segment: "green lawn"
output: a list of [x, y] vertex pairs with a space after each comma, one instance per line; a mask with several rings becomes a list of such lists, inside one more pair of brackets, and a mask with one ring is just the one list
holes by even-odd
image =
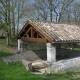
[[47, 74], [39, 75], [33, 74], [30, 72], [28, 72], [22, 64], [21, 62], [13, 63], [6, 64], [5, 62], [1, 60], [1, 57], [11, 55], [11, 54], [0, 50], [0, 80], [80, 80], [80, 73], [78, 72], [74, 73], [70, 72], [63, 74]]

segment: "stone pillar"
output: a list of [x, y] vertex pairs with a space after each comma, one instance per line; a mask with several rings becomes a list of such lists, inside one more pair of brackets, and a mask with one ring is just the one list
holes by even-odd
[[20, 39], [18, 39], [18, 52], [23, 52], [23, 41]]
[[56, 47], [51, 44], [52, 43], [48, 43], [46, 44], [47, 46], [47, 62], [51, 62], [50, 63], [56, 62]]

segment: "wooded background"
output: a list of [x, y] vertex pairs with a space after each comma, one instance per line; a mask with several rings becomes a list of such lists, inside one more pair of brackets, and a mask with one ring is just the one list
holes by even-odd
[[49, 21], [58, 22], [68, 23], [73, 24], [80, 25], [80, 1], [78, 0], [0, 0], [0, 31], [1, 29], [4, 30], [7, 37], [7, 43], [9, 46], [9, 41], [11, 38], [15, 38], [19, 32], [20, 30], [29, 18], [30, 19], [45, 20]]

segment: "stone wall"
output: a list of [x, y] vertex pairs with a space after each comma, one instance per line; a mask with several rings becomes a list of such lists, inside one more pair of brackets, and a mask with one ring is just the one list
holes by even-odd
[[71, 50], [67, 49], [57, 49], [57, 57], [56, 55], [57, 59], [58, 60], [66, 59], [78, 57], [80, 56], [80, 51]]
[[[72, 70], [72, 72], [76, 71], [80, 71], [80, 52], [78, 51], [71, 50], [65, 49], [57, 49], [57, 53], [56, 58], [57, 56], [57, 62], [51, 63], [47, 63], [47, 67], [48, 66], [46, 70], [46, 72], [51, 73], [58, 73], [69, 72], [67, 71], [71, 72]], [[40, 50], [38, 51], [34, 51], [35, 54], [39, 57], [43, 59], [46, 59], [47, 55], [46, 57], [47, 53], [46, 50]]]
[[57, 62], [53, 63], [49, 66], [50, 68], [50, 73], [56, 73], [69, 72], [67, 71], [72, 72], [78, 71], [79, 73], [80, 69], [80, 57], [78, 57], [76, 58], [64, 60], [61, 60]]
[[[71, 58], [78, 57], [80, 56], [80, 52], [78, 51], [66, 49], [57, 49], [56, 52], [57, 53], [56, 56], [57, 60], [67, 59]], [[46, 49], [43, 49], [39, 50], [33, 50], [33, 51], [38, 57], [42, 59], [47, 60], [47, 50]]]
[[47, 60], [47, 50], [46, 49], [43, 49], [39, 50], [33, 50], [34, 53], [40, 58], [44, 60]]

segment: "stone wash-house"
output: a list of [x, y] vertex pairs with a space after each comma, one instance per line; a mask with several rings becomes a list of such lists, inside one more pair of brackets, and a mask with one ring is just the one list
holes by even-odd
[[75, 25], [64, 24], [56, 23], [50, 21], [36, 20], [28, 20], [27, 22], [22, 29], [18, 35], [18, 51], [21, 52], [23, 51], [22, 45], [23, 43], [23, 41], [28, 41], [41, 42], [45, 42], [47, 47], [47, 62], [52, 63], [56, 62], [56, 48], [55, 44], [64, 43], [76, 43], [80, 42], [80, 27]]

